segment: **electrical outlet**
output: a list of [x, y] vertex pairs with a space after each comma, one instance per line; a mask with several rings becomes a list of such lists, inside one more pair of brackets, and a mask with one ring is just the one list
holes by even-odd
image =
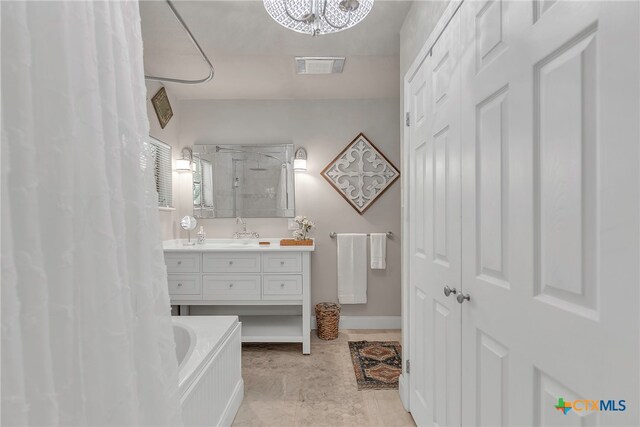
[[288, 221], [288, 230], [290, 230], [292, 231], [297, 229], [298, 227], [297, 222], [296, 224], [295, 219], [291, 218], [289, 218]]

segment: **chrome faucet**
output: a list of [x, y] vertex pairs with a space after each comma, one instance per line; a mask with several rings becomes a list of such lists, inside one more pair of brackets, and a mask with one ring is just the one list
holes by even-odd
[[242, 226], [242, 231], [240, 232], [234, 232], [233, 237], [235, 239], [241, 239], [252, 238], [256, 239], [259, 238], [259, 234], [256, 232], [248, 232], [247, 230], [247, 226], [246, 219], [240, 218], [242, 217], [237, 217], [236, 220], [236, 224], [241, 224]]

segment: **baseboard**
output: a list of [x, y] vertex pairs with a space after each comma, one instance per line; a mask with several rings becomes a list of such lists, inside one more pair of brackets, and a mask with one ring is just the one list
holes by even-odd
[[[339, 327], [341, 329], [401, 329], [401, 316], [341, 316]], [[317, 328], [315, 316], [312, 316], [311, 323], [311, 329], [315, 329]]]
[[243, 400], [244, 396], [244, 383], [242, 378], [237, 384], [224, 412], [220, 420], [219, 426], [227, 427], [231, 426], [238, 411]]

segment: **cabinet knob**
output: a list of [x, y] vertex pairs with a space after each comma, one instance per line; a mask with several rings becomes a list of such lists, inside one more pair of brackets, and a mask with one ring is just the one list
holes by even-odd
[[284, 282], [283, 284], [282, 282], [280, 286], [283, 288], [285, 286]]
[[178, 283], [177, 285], [178, 287], [182, 287], [184, 285], [182, 283]]
[[177, 261], [177, 265], [181, 265], [182, 263], [182, 261]]
[[232, 283], [230, 283], [229, 286], [229, 288], [232, 288], [234, 284]]
[[229, 261], [229, 265], [233, 265], [233, 261]]
[[285, 261], [281, 261], [280, 264], [280, 265], [284, 265], [285, 263]]

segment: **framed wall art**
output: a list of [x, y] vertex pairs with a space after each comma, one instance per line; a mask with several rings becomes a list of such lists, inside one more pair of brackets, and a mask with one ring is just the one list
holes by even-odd
[[173, 115], [172, 109], [166, 91], [163, 86], [153, 97], [151, 101], [153, 105], [161, 127], [163, 130], [169, 121]]
[[333, 161], [328, 164], [321, 174], [334, 188], [358, 213], [362, 214], [400, 177], [400, 172], [364, 134], [360, 133]]

